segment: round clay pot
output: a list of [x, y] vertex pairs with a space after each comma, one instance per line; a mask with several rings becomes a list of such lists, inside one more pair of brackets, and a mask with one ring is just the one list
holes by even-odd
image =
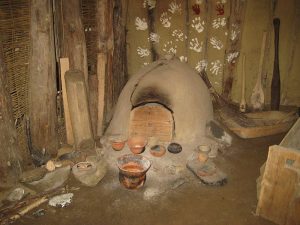
[[125, 144], [126, 141], [121, 141], [123, 142], [119, 141], [121, 142], [115, 141], [111, 143], [112, 148], [116, 151], [120, 151], [124, 148]]
[[135, 154], [139, 154], [144, 151], [145, 147], [147, 144], [147, 139], [145, 137], [139, 136], [134, 136], [130, 138], [129, 138], [127, 142], [128, 147], [130, 148], [131, 152]]
[[116, 151], [121, 151], [124, 147], [126, 142], [126, 138], [122, 135], [116, 134], [117, 135], [113, 135], [110, 137], [110, 141], [112, 148]]
[[164, 146], [160, 145], [155, 145], [150, 148], [150, 152], [153, 156], [158, 157], [159, 157], [163, 156], [166, 152], [166, 148]]

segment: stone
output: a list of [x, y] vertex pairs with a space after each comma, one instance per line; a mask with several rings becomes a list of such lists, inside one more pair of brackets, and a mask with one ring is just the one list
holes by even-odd
[[46, 174], [43, 178], [37, 181], [34, 181], [28, 184], [32, 187], [32, 188], [38, 191], [49, 191], [57, 188], [61, 186], [65, 183], [69, 176], [71, 167], [69, 166], [65, 166], [67, 167], [58, 168], [55, 170]]
[[[86, 186], [93, 187], [97, 185], [102, 179], [105, 175], [107, 171], [107, 162], [102, 158], [95, 156], [88, 156], [86, 160], [86, 162], [83, 162], [75, 164], [72, 168], [72, 172], [75, 178], [79, 181]], [[81, 163], [82, 164], [91, 165], [86, 168], [82, 168], [80, 167]]]

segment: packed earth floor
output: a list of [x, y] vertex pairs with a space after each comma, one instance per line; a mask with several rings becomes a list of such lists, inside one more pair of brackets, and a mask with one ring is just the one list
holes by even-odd
[[269, 137], [245, 140], [234, 138], [232, 146], [217, 157], [216, 163], [228, 176], [228, 183], [220, 187], [215, 187], [205, 186], [191, 173], [184, 182], [180, 182], [170, 186], [167, 190], [159, 191], [159, 184], [146, 181], [145, 186], [138, 190], [128, 190], [122, 187], [119, 183], [117, 174], [111, 170], [97, 186], [92, 188], [82, 186], [71, 177], [68, 183], [68, 187], [79, 187], [74, 193], [72, 203], [64, 208], [54, 208], [45, 204], [39, 207], [45, 209], [45, 215], [38, 217], [34, 217], [31, 212], [14, 223], [16, 224], [33, 225], [33, 224], [46, 225], [77, 225], [181, 225], [271, 225], [273, 223], [266, 220], [255, 215], [257, 200], [256, 193], [256, 180], [260, 173], [260, 167], [267, 159], [268, 146], [279, 143], [285, 135], [278, 135]]

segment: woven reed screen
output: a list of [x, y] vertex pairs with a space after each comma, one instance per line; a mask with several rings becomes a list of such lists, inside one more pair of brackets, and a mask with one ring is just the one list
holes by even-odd
[[9, 89], [12, 101], [13, 109], [13, 114], [15, 121], [16, 129], [17, 127], [18, 140], [23, 160], [27, 160], [29, 156], [27, 148], [27, 142], [25, 128], [24, 115], [27, 115], [28, 109], [28, 63], [30, 48], [30, 40], [29, 36], [30, 26], [30, 0], [0, 0], [0, 38], [3, 46], [4, 58], [6, 65]]
[[81, 5], [81, 9], [82, 21], [85, 33], [86, 45], [87, 51], [88, 71], [89, 75], [94, 75], [96, 74], [97, 54], [97, 44], [96, 42], [97, 38], [97, 34], [96, 13], [97, 9], [96, 4], [97, 0], [80, 0]]

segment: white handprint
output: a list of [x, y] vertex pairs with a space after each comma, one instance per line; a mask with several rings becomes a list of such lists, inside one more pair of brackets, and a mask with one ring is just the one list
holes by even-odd
[[214, 29], [218, 29], [218, 28], [226, 26], [226, 18], [224, 17], [222, 18], [218, 18], [213, 20], [212, 25], [212, 26]]
[[210, 38], [210, 43], [212, 44], [213, 48], [215, 48], [219, 50], [223, 48], [223, 45], [221, 41], [216, 39], [217, 38], [214, 37]]
[[149, 9], [154, 9], [156, 5], [156, 0], [144, 0], [143, 5], [144, 9], [145, 8], [148, 6]]
[[202, 51], [203, 46], [203, 42], [202, 41], [199, 45], [199, 42], [197, 38], [193, 38], [190, 42], [190, 46], [189, 47], [190, 49], [195, 51], [199, 53]]
[[160, 17], [160, 20], [163, 26], [167, 28], [169, 28], [171, 26], [171, 22], [170, 21], [171, 17], [168, 16], [167, 12], [163, 12]]
[[175, 30], [172, 32], [172, 36], [176, 38], [175, 40], [178, 41], [183, 41], [186, 37], [182, 31], [180, 30]]
[[148, 27], [148, 25], [145, 18], [142, 18], [142, 19], [138, 17], [137, 16], [135, 21], [136, 29], [137, 30], [146, 30]]
[[227, 55], [227, 59], [228, 63], [235, 63], [235, 59], [239, 56], [239, 52], [231, 52], [233, 53], [230, 53]]
[[171, 54], [175, 55], [177, 51], [177, 45], [173, 46], [173, 42], [172, 41], [168, 41], [165, 45], [164, 43], [163, 51], [169, 54]]
[[154, 42], [155, 43], [159, 43], [160, 37], [157, 33], [155, 33], [151, 32], [149, 37], [148, 40]]
[[146, 48], [144, 48], [138, 47], [137, 50], [138, 55], [141, 57], [146, 57], [150, 55], [150, 51]]
[[187, 57], [185, 56], [180, 56], [179, 58], [181, 62], [187, 62]]
[[206, 71], [207, 70], [207, 66], [208, 64], [207, 60], [203, 59], [204, 60], [200, 60], [196, 65], [195, 69], [199, 72], [204, 71], [202, 70]]
[[216, 60], [212, 62], [211, 61], [212, 68], [211, 66], [210, 70], [214, 75], [218, 75], [220, 73], [222, 66], [222, 62], [221, 64], [220, 60]]
[[181, 4], [177, 4], [177, 3], [178, 2], [174, 1], [169, 4], [169, 9], [167, 10], [173, 14], [175, 14], [177, 11], [180, 15], [181, 11]]
[[195, 28], [198, 33], [200, 33], [204, 30], [204, 26], [205, 22], [203, 20], [201, 23], [201, 19], [200, 17], [196, 17], [196, 18], [192, 20], [192, 27]]

